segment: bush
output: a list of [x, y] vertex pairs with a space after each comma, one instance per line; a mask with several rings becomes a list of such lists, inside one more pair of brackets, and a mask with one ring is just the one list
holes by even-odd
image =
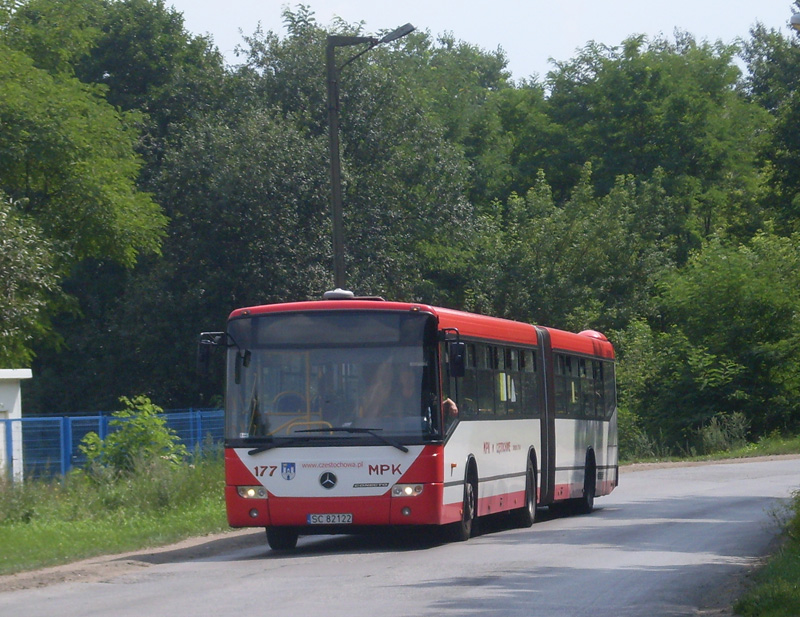
[[747, 436], [750, 428], [748, 420], [743, 413], [735, 412], [731, 414], [717, 414], [711, 418], [708, 424], [699, 430], [701, 445], [704, 453], [708, 454], [729, 451], [744, 447], [747, 443]]
[[[119, 473], [130, 473], [143, 462], [155, 459], [159, 459], [176, 464], [185, 460], [188, 454], [184, 445], [180, 443], [177, 434], [168, 427], [161, 408], [155, 405], [145, 396], [140, 395], [131, 400], [121, 396], [120, 401], [126, 405], [125, 409], [113, 413], [114, 420], [109, 423], [110, 433], [104, 441], [94, 432], [86, 434], [79, 447], [80, 451], [85, 454], [90, 468], [100, 467]], [[101, 476], [103, 472], [96, 470]]]
[[669, 458], [671, 454], [671, 449], [665, 442], [663, 434], [659, 434], [660, 440], [652, 439], [642, 427], [639, 416], [620, 406], [618, 410], [619, 455], [622, 462], [626, 461]]

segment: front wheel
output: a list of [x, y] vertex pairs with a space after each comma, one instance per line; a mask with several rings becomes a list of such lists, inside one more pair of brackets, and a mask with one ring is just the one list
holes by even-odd
[[466, 541], [471, 537], [473, 529], [477, 500], [476, 486], [471, 477], [469, 475], [465, 480], [461, 522], [453, 523], [450, 536], [453, 541]]
[[266, 530], [266, 535], [269, 546], [273, 550], [290, 550], [295, 548], [297, 544], [299, 535], [294, 529], [283, 527], [268, 527]]

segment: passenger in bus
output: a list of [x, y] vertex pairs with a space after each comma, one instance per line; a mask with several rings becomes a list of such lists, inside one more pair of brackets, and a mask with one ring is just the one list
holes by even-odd
[[446, 398], [443, 402], [443, 409], [445, 414], [446, 424], [448, 425], [456, 419], [457, 419], [459, 412], [458, 408], [455, 402], [451, 398]]

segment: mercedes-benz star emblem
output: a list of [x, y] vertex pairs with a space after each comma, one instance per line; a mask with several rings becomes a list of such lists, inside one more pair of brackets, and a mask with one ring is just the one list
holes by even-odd
[[330, 489], [334, 488], [337, 482], [337, 478], [335, 474], [331, 472], [324, 472], [320, 477], [320, 485], [326, 489]]

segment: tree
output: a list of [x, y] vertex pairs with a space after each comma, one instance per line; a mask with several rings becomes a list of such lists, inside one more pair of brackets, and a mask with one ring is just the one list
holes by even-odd
[[[560, 64], [547, 76], [551, 93], [548, 101], [550, 118], [562, 128], [573, 167], [591, 160], [595, 185], [602, 195], [612, 189], [618, 176], [630, 174], [639, 179], [649, 179], [657, 168], [664, 171], [664, 188], [669, 196], [683, 197], [687, 213], [681, 234], [684, 259], [700, 240], [716, 233], [729, 233], [744, 239], [756, 231], [763, 222], [754, 208], [759, 178], [755, 164], [760, 126], [766, 121], [763, 110], [748, 102], [736, 88], [740, 73], [733, 61], [736, 47], [697, 42], [689, 34], [677, 33], [675, 43], [660, 38], [649, 42], [643, 37], [631, 37], [615, 48], [590, 43], [575, 59]], [[564, 187], [553, 187], [560, 194]]]
[[762, 145], [761, 155], [766, 169], [766, 179], [763, 203], [780, 232], [789, 234], [798, 230], [798, 216], [800, 209], [800, 145], [796, 129], [800, 116], [800, 90], [797, 86], [800, 75], [800, 43], [796, 34], [789, 38], [774, 30], [769, 30], [759, 23], [751, 32], [751, 37], [744, 46], [743, 53], [749, 72], [745, 85], [748, 96], [771, 114], [772, 123], [765, 123], [767, 139]]
[[153, 190], [151, 183], [171, 140], [178, 139], [182, 129], [204, 111], [216, 109], [224, 96], [221, 88], [225, 82], [222, 56], [206, 36], [192, 36], [185, 30], [183, 16], [163, 0], [102, 0], [102, 10], [96, 12], [91, 28], [99, 31], [90, 50], [74, 64], [75, 74], [84, 82], [105, 85], [108, 102], [122, 110], [140, 112], [139, 126], [141, 135], [136, 148], [146, 161], [139, 184], [147, 190]]
[[796, 430], [800, 424], [800, 370], [800, 316], [799, 237], [787, 238], [761, 233], [746, 245], [736, 246], [714, 238], [690, 259], [685, 268], [666, 274], [660, 283], [659, 303], [660, 323], [654, 324], [647, 335], [639, 324], [636, 336], [623, 335], [622, 388], [629, 406], [637, 411], [651, 430], [661, 430], [674, 442], [693, 437], [694, 432], [718, 414], [743, 413], [758, 436], [774, 430]]
[[36, 67], [52, 74], [75, 76], [75, 65], [88, 55], [100, 35], [100, 29], [96, 26], [97, 19], [103, 8], [103, 0], [0, 0], [0, 7], [5, 7], [6, 20], [2, 29], [3, 38], [10, 47], [22, 52], [33, 60]]
[[[0, 80], [5, 85], [0, 91], [0, 124], [5, 128], [0, 134], [0, 189], [14, 205], [16, 222], [31, 227], [31, 237], [42, 238], [42, 251], [28, 254], [48, 282], [46, 287], [52, 287], [54, 276], [62, 277], [80, 262], [93, 258], [115, 261], [127, 267], [133, 266], [140, 253], [157, 253], [166, 220], [149, 195], [137, 191], [135, 182], [142, 162], [135, 153], [137, 115], [120, 113], [105, 102], [103, 87], [85, 85], [71, 76], [36, 68], [33, 58], [6, 45], [4, 31], [0, 31]], [[53, 305], [46, 310], [38, 310], [31, 314], [42, 318], [40, 322], [31, 325], [22, 348], [16, 342], [15, 361], [28, 361], [33, 355], [34, 334], [43, 335], [51, 329], [50, 318], [62, 305]], [[58, 299], [59, 293], [46, 294], [50, 300]]]
[[[122, 391], [114, 387], [110, 367], [125, 366], [122, 359], [108, 357], [112, 349], [124, 357], [130, 352], [113, 339], [120, 328], [109, 315], [118, 309], [133, 267], [146, 255], [158, 255], [167, 220], [157, 203], [165, 200], [154, 192], [153, 175], [160, 173], [161, 159], [196, 117], [220, 103], [218, 89], [225, 82], [221, 56], [204, 37], [190, 37], [183, 28], [182, 16], [160, 2], [95, 0], [29, 0], [16, 7], [2, 36], [28, 60], [34, 78], [44, 85], [37, 90], [25, 86], [13, 119], [21, 134], [35, 136], [30, 159], [12, 150], [8, 159], [27, 174], [17, 185], [30, 189], [30, 171], [45, 179], [56, 199], [39, 193], [8, 192], [25, 204], [30, 219], [40, 221], [44, 236], [53, 240], [53, 258], [64, 289], [72, 299], [71, 311], [56, 315], [46, 324], [63, 343], [56, 349], [42, 341], [29, 351], [37, 353], [36, 378], [26, 393], [28, 408], [45, 413], [111, 406]], [[97, 391], [101, 384], [111, 384], [109, 390]], [[151, 190], [150, 194], [137, 190], [137, 186]], [[6, 67], [20, 77], [18, 68]], [[74, 195], [64, 190], [75, 185]], [[38, 122], [43, 130], [30, 128]], [[6, 174], [6, 180], [21, 173]]]
[[[656, 274], [671, 262], [665, 249], [663, 229], [659, 231], [659, 210], [667, 206], [660, 193], [649, 184], [637, 184], [633, 178], [621, 178], [607, 196], [597, 197], [594, 192], [591, 165], [584, 168], [581, 180], [565, 203], [557, 204], [542, 171], [536, 185], [524, 197], [513, 195], [499, 215], [502, 238], [498, 243], [502, 247], [500, 273], [495, 311], [513, 318], [571, 329], [620, 329], [636, 316], [647, 312]], [[649, 228], [643, 223], [648, 218]]]
[[[444, 128], [427, 112], [426, 101], [414, 88], [419, 76], [407, 70], [418, 41], [413, 34], [391, 45], [377, 47], [341, 72], [340, 95], [340, 114], [347, 278], [354, 291], [369, 294], [389, 293], [398, 298], [413, 299], [423, 281], [416, 247], [421, 244], [464, 243], [472, 210], [464, 197], [467, 169], [461, 151], [446, 140]], [[248, 41], [247, 62], [235, 76], [244, 86], [240, 99], [248, 101], [264, 100], [310, 139], [327, 139], [324, 55], [327, 32], [320, 28], [306, 6], [295, 12], [283, 12], [289, 35], [281, 40], [273, 33], [256, 32]], [[336, 33], [357, 34], [360, 30], [339, 22]], [[323, 168], [327, 174], [327, 161], [322, 159]]]
[[36, 336], [47, 329], [54, 306], [61, 297], [58, 288], [58, 279], [53, 262], [52, 247], [35, 224], [21, 215], [19, 207], [0, 192], [0, 301], [0, 366], [11, 367], [27, 366], [31, 359], [31, 346]]
[[6, 128], [0, 135], [0, 186], [8, 196], [22, 204], [24, 212], [36, 220], [46, 235], [59, 244], [59, 265], [67, 267], [87, 257], [111, 258], [129, 266], [134, 263], [139, 252], [157, 252], [165, 221], [151, 197], [136, 190], [135, 181], [142, 161], [132, 152], [137, 136], [134, 124], [136, 116], [117, 112], [104, 101], [101, 88], [86, 85], [70, 77], [55, 76], [34, 67], [29, 57], [0, 44], [0, 79], [5, 85], [0, 94], [0, 120]]

